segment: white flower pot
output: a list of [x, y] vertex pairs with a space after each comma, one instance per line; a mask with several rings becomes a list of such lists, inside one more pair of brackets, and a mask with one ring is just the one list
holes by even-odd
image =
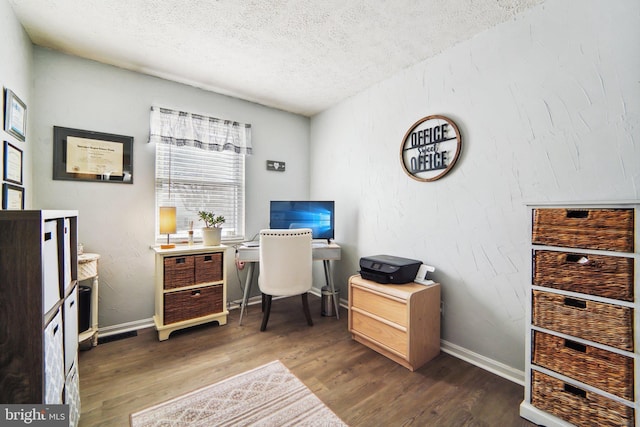
[[216, 246], [220, 245], [221, 241], [221, 236], [222, 228], [213, 227], [211, 228], [202, 228], [203, 245], [208, 246]]

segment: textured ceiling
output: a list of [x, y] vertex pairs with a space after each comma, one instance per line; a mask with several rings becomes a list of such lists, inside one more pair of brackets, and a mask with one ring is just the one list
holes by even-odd
[[311, 116], [406, 68], [513, 17], [543, 0], [168, 0], [8, 0], [34, 44], [112, 65], [184, 83], [284, 110]]

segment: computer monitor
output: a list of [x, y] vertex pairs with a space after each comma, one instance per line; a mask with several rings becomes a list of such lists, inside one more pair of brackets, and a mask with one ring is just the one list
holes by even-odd
[[313, 239], [325, 239], [329, 240], [334, 239], [334, 235], [335, 205], [334, 201], [270, 201], [270, 217], [269, 228], [275, 229], [308, 228], [312, 229]]

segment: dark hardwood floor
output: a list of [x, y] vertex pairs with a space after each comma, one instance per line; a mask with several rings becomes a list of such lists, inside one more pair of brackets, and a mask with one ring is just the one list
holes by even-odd
[[320, 316], [320, 298], [309, 295], [314, 327], [307, 326], [299, 297], [274, 300], [267, 332], [259, 332], [261, 314], [259, 305], [250, 306], [242, 326], [238, 326], [239, 310], [232, 310], [227, 325], [219, 326], [215, 323], [174, 332], [167, 341], [159, 342], [154, 329], [140, 330], [137, 336], [111, 341], [80, 353], [81, 426], [128, 426], [131, 413], [278, 359], [346, 423], [353, 426], [534, 426], [518, 416], [518, 407], [523, 397], [523, 387], [443, 353], [414, 373], [352, 340], [347, 330], [347, 311], [341, 307], [340, 320]]

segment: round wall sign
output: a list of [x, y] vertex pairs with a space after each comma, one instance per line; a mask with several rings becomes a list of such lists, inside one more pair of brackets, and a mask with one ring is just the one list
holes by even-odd
[[457, 160], [462, 148], [462, 139], [457, 125], [450, 119], [444, 116], [432, 115], [419, 120], [408, 130], [403, 139], [400, 150], [401, 163], [406, 173], [413, 179], [424, 182], [434, 181], [442, 177], [452, 169]]

